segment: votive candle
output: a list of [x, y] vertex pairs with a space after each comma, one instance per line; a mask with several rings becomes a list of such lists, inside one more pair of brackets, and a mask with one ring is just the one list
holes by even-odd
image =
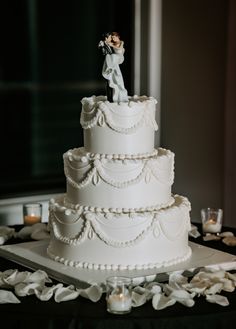
[[29, 204], [24, 204], [23, 207], [23, 216], [24, 224], [27, 225], [32, 225], [41, 222], [42, 214], [42, 204], [38, 203], [31, 203]]

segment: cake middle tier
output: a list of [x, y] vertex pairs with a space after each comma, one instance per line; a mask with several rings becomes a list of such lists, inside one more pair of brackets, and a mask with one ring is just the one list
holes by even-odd
[[64, 166], [67, 184], [66, 202], [75, 206], [85, 206], [112, 209], [116, 212], [132, 209], [140, 209], [149, 207], [155, 209], [170, 205], [173, 201], [171, 194], [171, 189], [174, 179], [174, 155], [171, 151], [160, 148], [149, 154], [135, 157], [127, 155], [116, 155], [94, 154], [88, 153], [82, 148], [67, 151], [64, 155]]

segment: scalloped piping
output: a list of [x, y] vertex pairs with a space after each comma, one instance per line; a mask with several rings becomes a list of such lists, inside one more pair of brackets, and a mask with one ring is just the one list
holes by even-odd
[[51, 215], [51, 224], [52, 232], [55, 238], [65, 244], [76, 246], [77, 246], [87, 238], [88, 232], [90, 228], [90, 224], [89, 221], [86, 221], [79, 235], [74, 238], [69, 238], [65, 236], [62, 236], [56, 224], [55, 219], [59, 220], [58, 219], [55, 215], [56, 214]]
[[[128, 128], [124, 128], [122, 127], [116, 126], [112, 119], [112, 117], [107, 113], [106, 113], [104, 109], [98, 109], [95, 117], [89, 121], [87, 122], [84, 120], [82, 116], [81, 117], [80, 123], [84, 130], [85, 129], [90, 129], [97, 125], [101, 127], [106, 123], [108, 127], [117, 132], [117, 133], [126, 134], [126, 135], [130, 134], [134, 134], [140, 127], [144, 125], [147, 121], [145, 117], [145, 114], [143, 114], [139, 122]], [[154, 127], [153, 127], [155, 131], [158, 128]]]
[[[178, 211], [182, 213], [182, 217], [185, 219], [182, 221], [182, 225], [178, 228], [178, 233], [174, 236], [173, 237], [169, 235], [164, 226], [162, 221], [158, 221], [159, 224], [162, 232], [169, 241], [173, 241], [179, 236], [180, 236], [183, 229], [183, 226], [190, 222], [189, 212], [191, 208], [189, 200], [185, 197], [181, 197], [182, 203], [180, 208], [178, 205], [173, 205], [172, 207], [173, 211]], [[165, 209], [160, 209], [160, 211], [156, 214], [157, 220], [159, 216], [161, 216], [164, 212], [165, 214]], [[188, 210], [188, 214], [183, 210], [187, 209]], [[179, 195], [175, 195], [175, 197], [180, 197]], [[187, 227], [188, 230], [191, 228]]]
[[47, 252], [49, 256], [50, 257], [54, 260], [64, 264], [64, 265], [73, 267], [78, 268], [90, 269], [95, 270], [111, 270], [115, 271], [130, 270], [142, 270], [158, 268], [163, 267], [168, 267], [185, 261], [191, 257], [192, 251], [190, 247], [188, 245], [188, 249], [186, 253], [182, 256], [177, 257], [171, 260], [163, 262], [152, 263], [146, 264], [126, 265], [118, 264], [100, 264], [85, 262], [77, 261], [66, 259], [65, 258], [54, 255], [50, 250], [50, 244], [48, 248], [47, 247]]
[[90, 129], [97, 125], [101, 127], [105, 125], [105, 124], [110, 128], [115, 131], [119, 133], [126, 134], [132, 134], [136, 132], [140, 127], [146, 124], [146, 125], [150, 126], [155, 130], [159, 129], [158, 128], [156, 121], [152, 118], [150, 113], [149, 104], [153, 104], [153, 101], [148, 100], [147, 107], [143, 107], [143, 113], [140, 120], [132, 126], [128, 128], [125, 128], [117, 126], [113, 120], [113, 119], [110, 113], [111, 109], [109, 107], [109, 102], [103, 102], [95, 103], [94, 106], [97, 110], [96, 114], [91, 120], [87, 121], [83, 118], [86, 113], [83, 108], [82, 111], [80, 121], [81, 126], [85, 129]]
[[68, 183], [74, 187], [74, 188], [79, 189], [83, 188], [92, 181], [93, 185], [97, 185], [101, 179], [107, 184], [112, 186], [116, 188], [126, 188], [132, 185], [138, 184], [145, 176], [145, 182], [148, 183], [151, 178], [151, 173], [161, 184], [165, 184], [169, 186], [173, 184], [174, 177], [173, 168], [169, 180], [164, 181], [160, 179], [159, 174], [158, 176], [158, 171], [153, 164], [154, 159], [144, 161], [143, 167], [140, 172], [135, 178], [125, 181], [120, 182], [113, 179], [107, 175], [102, 165], [102, 162], [96, 159], [93, 164], [93, 168], [88, 172], [86, 177], [77, 183], [71, 176], [69, 172], [69, 167], [74, 170], [80, 171], [82, 169], [78, 168], [72, 168], [70, 163], [67, 158], [65, 158], [64, 165], [64, 172]]
[[83, 242], [88, 235], [91, 240], [94, 234], [98, 236], [100, 240], [101, 240], [106, 244], [113, 247], [120, 248], [128, 247], [133, 246], [137, 244], [145, 238], [145, 237], [155, 225], [156, 219], [155, 215], [153, 215], [149, 225], [139, 233], [136, 237], [132, 239], [127, 241], [123, 241], [117, 240], [112, 239], [103, 233], [96, 219], [94, 217], [93, 219], [89, 218], [89, 214], [85, 214], [86, 219], [85, 224], [82, 229], [78, 236], [74, 238], [70, 238], [62, 235], [57, 226], [56, 221], [58, 219], [54, 213], [50, 216], [52, 231], [55, 238], [63, 243], [70, 245], [77, 246], [82, 242]]
[[[182, 212], [185, 219], [182, 222], [182, 224], [178, 231], [178, 234], [172, 237], [167, 234], [162, 224], [159, 220], [159, 214], [162, 214], [164, 210], [162, 209], [157, 212], [152, 214], [152, 218], [148, 219], [149, 223], [146, 228], [141, 231], [136, 237], [132, 239], [127, 241], [123, 241], [117, 240], [112, 239], [102, 232], [99, 224], [99, 220], [88, 212], [84, 214], [85, 219], [85, 223], [81, 231], [76, 238], [69, 238], [61, 234], [58, 227], [56, 222], [62, 223], [61, 222], [53, 211], [54, 210], [50, 209], [50, 221], [52, 229], [53, 234], [57, 240], [67, 244], [76, 246], [82, 242], [87, 235], [91, 239], [93, 236], [93, 234], [97, 235], [103, 242], [110, 246], [117, 247], [126, 247], [133, 246], [143, 239], [157, 224], [159, 228], [167, 239], [171, 241], [175, 240], [178, 236], [182, 234], [184, 227], [188, 221], [189, 217], [186, 217], [183, 208], [187, 208], [189, 212], [189, 209], [187, 199], [182, 197], [182, 204], [181, 208], [177, 206], [172, 206], [173, 210], [177, 209], [177, 210]], [[171, 208], [166, 208], [165, 213], [166, 211]]]

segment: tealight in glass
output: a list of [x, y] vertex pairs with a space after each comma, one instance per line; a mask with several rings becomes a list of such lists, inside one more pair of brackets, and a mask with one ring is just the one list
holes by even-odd
[[106, 283], [107, 294], [106, 295], [107, 307], [107, 311], [114, 314], [123, 314], [128, 313], [130, 312], [132, 307], [131, 286], [131, 279], [126, 277], [122, 277], [115, 276], [107, 278]]
[[32, 225], [41, 222], [42, 216], [42, 204], [38, 203], [29, 203], [23, 205], [23, 217], [24, 225]]
[[204, 234], [210, 233], [214, 234], [215, 233], [220, 233], [222, 228], [223, 212], [223, 210], [221, 209], [206, 208], [201, 210], [202, 228]]

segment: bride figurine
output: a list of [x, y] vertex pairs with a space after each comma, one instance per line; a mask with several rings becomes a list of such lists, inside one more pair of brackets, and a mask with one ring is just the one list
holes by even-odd
[[120, 39], [120, 35], [116, 32], [112, 32], [110, 33], [106, 33], [104, 37], [104, 41], [100, 41], [99, 46], [102, 50], [102, 51], [105, 56], [102, 72], [103, 77], [107, 80], [107, 97], [108, 101], [113, 102], [128, 102], [128, 96], [127, 91], [125, 88], [122, 74], [119, 65], [123, 63], [124, 59], [124, 42]]

